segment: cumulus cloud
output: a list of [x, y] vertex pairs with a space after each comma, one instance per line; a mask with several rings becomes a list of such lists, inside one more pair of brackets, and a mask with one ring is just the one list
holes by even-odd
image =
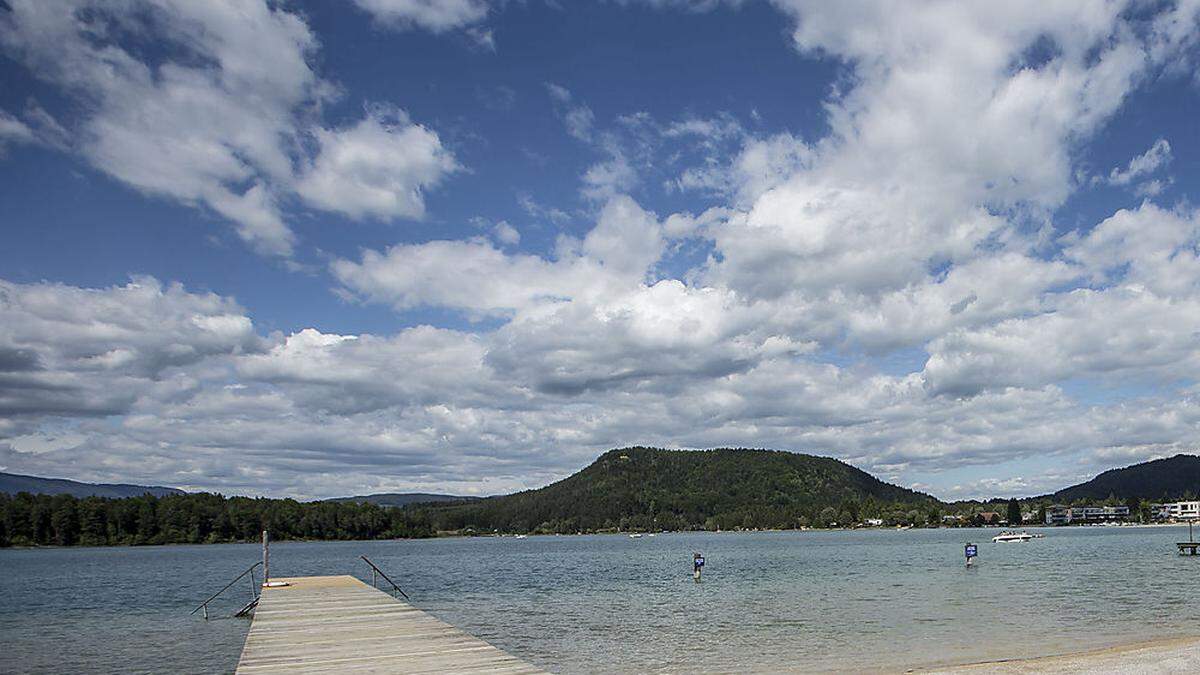
[[[1100, 130], [1128, 98], [1194, 40], [1195, 13], [1186, 5], [1130, 13], [1114, 3], [968, 5], [931, 1], [897, 14], [889, 3], [835, 4], [776, 0], [794, 24], [791, 40], [802, 56], [836, 60], [844, 72], [824, 102], [830, 133], [814, 140], [782, 132], [759, 138], [724, 113], [661, 122], [635, 110], [604, 121], [566, 88], [547, 86], [567, 133], [599, 154], [582, 177], [586, 208], [567, 214], [519, 194], [521, 208], [544, 224], [590, 223], [541, 252], [517, 248], [519, 233], [506, 223], [483, 222], [475, 237], [398, 244], [332, 260], [329, 269], [345, 298], [397, 308], [436, 307], [488, 322], [477, 330], [415, 326], [390, 335], [334, 334], [306, 328], [287, 335], [261, 335], [234, 301], [140, 280], [143, 291], [8, 284], [5, 297], [46, 297], [6, 303], [0, 347], [6, 413], [0, 419], [0, 461], [31, 471], [64, 460], [106, 479], [137, 466], [157, 482], [310, 495], [405, 487], [492, 491], [540, 484], [578, 468], [606, 448], [637, 442], [677, 447], [764, 446], [831, 454], [902, 482], [971, 467], [1054, 456], [1068, 477], [1200, 445], [1198, 218], [1190, 207], [1165, 208], [1150, 201], [1066, 233], [1055, 212], [1088, 181], [1077, 165], [1077, 145]], [[364, 120], [314, 134], [318, 149], [291, 180], [313, 184], [300, 198], [353, 217], [419, 216], [422, 191], [454, 168], [431, 132], [396, 113], [387, 121], [371, 111]], [[281, 193], [268, 161], [246, 151], [234, 160], [254, 163], [228, 208], [277, 210]], [[662, 215], [646, 209], [639, 191], [648, 175], [723, 203]], [[1166, 140], [1107, 178], [1134, 185], [1159, 171], [1170, 156]], [[1033, 481], [955, 481], [942, 496], [1055, 487]], [[394, 143], [424, 147], [414, 165], [396, 165], [382, 148]], [[120, 322], [105, 309], [112, 296], [138, 310]], [[1080, 397], [1080, 381], [1112, 396]]]
[[1076, 378], [1120, 378], [1124, 381], [1169, 382], [1179, 377], [1191, 382], [1200, 376], [1200, 353], [1195, 336], [1200, 335], [1200, 307], [1195, 300], [1200, 289], [1200, 263], [1195, 245], [1200, 239], [1200, 223], [1194, 213], [1167, 211], [1147, 203], [1135, 210], [1121, 210], [1083, 235], [1073, 234], [1065, 238], [1064, 261], [1088, 276], [1097, 287], [1068, 289], [1044, 296], [1040, 310], [971, 329], [958, 329], [932, 341], [924, 375], [933, 391], [955, 394], [973, 394], [986, 388], [1035, 387]]
[[761, 445], [835, 454], [877, 472], [931, 471], [1052, 453], [1076, 458], [1089, 449], [1138, 459], [1196, 442], [1200, 407], [1191, 395], [1125, 406], [1084, 407], [1054, 387], [997, 389], [966, 398], [932, 394], [919, 374], [887, 376], [815, 362], [806, 357], [817, 347], [764, 331], [764, 310], [741, 309], [728, 291], [689, 288], [674, 279], [632, 288], [602, 307], [573, 301], [544, 306], [487, 335], [422, 326], [389, 335], [339, 335], [307, 329], [285, 336], [256, 334], [251, 320], [232, 300], [143, 279], [122, 287], [88, 289], [52, 284], [5, 284], [0, 361], [4, 425], [0, 426], [0, 462], [10, 470], [38, 473], [69, 463], [83, 479], [133, 479], [237, 492], [327, 496], [371, 489], [431, 488], [487, 493], [538, 485], [576, 469], [603, 449], [637, 440], [670, 446]]
[[315, 131], [319, 150], [311, 165], [299, 178], [295, 188], [302, 199], [323, 210], [340, 212], [354, 218], [369, 216], [387, 219], [398, 217], [421, 218], [425, 210], [423, 190], [437, 185], [444, 176], [458, 168], [451, 154], [443, 147], [437, 134], [411, 122], [403, 111], [377, 109], [369, 111], [366, 117], [351, 127], [333, 130], [319, 129]]
[[556, 259], [521, 253], [508, 254], [482, 238], [465, 241], [434, 241], [421, 244], [393, 246], [383, 253], [367, 250], [358, 262], [342, 258], [332, 262], [331, 271], [347, 290], [371, 301], [388, 303], [400, 309], [422, 306], [441, 306], [482, 314], [506, 314], [568, 300], [601, 297], [610, 289], [631, 287], [641, 283], [666, 246], [657, 218], [628, 197], [614, 197], [602, 208], [595, 227], [581, 240], [563, 239]]
[[[320, 208], [356, 215], [405, 216], [421, 213], [420, 189], [434, 184], [455, 166], [435, 134], [396, 113], [387, 125], [372, 113], [354, 127], [338, 130], [323, 129], [316, 119], [321, 106], [332, 97], [336, 88], [317, 74], [311, 65], [320, 44], [301, 16], [260, 0], [248, 3], [199, 3], [170, 0], [140, 0], [120, 12], [88, 0], [47, 3], [19, 0], [0, 19], [0, 46], [37, 76], [56, 85], [78, 101], [83, 112], [72, 133], [79, 152], [96, 167], [138, 190], [208, 207], [234, 223], [241, 238], [265, 254], [290, 255], [296, 242], [280, 204], [302, 184], [302, 197]], [[322, 150], [302, 177], [295, 176], [296, 155], [311, 136]], [[383, 161], [364, 156], [362, 143], [375, 138], [398, 155]], [[157, 57], [147, 56], [132, 43], [140, 37], [152, 37], [167, 46]], [[329, 193], [337, 187], [368, 201], [353, 210]], [[334, 181], [328, 173], [344, 169], [348, 173]]]
[[138, 397], [155, 389], [168, 396], [176, 386], [188, 386], [185, 379], [172, 379], [169, 374], [218, 354], [252, 353], [265, 347], [262, 339], [256, 334], [250, 320], [233, 301], [211, 294], [190, 294], [178, 285], [164, 286], [151, 278], [140, 278], [124, 286], [101, 289], [84, 289], [54, 284], [19, 285], [0, 280], [0, 416], [22, 419], [44, 415], [109, 415], [127, 412]]
[[[797, 23], [793, 38], [800, 52], [839, 59], [851, 75], [827, 99], [831, 134], [812, 143], [784, 133], [759, 139], [726, 115], [664, 123], [635, 112], [604, 125], [566, 88], [548, 87], [569, 134], [607, 155], [582, 176], [585, 193], [605, 205], [590, 232], [579, 240], [563, 238], [551, 257], [505, 252], [482, 239], [401, 246], [334, 263], [333, 271], [348, 291], [364, 300], [405, 308], [426, 304], [502, 318], [502, 326], [487, 336], [484, 362], [498, 378], [520, 383], [536, 396], [562, 397], [584, 406], [595, 400], [615, 428], [685, 446], [744, 444], [823, 449], [898, 476], [917, 467], [966, 465], [1058, 453], [1095, 459], [1112, 448], [1144, 457], [1195, 437], [1172, 438], [1171, 401], [1154, 398], [1197, 376], [1194, 316], [1196, 227], [1194, 215], [1146, 204], [1064, 237], [1053, 235], [1053, 213], [1078, 186], [1073, 145], [1105, 124], [1144, 77], [1183, 42], [1175, 23], [1153, 19], [1136, 27], [1113, 4], [1087, 3], [1036, 13], [1021, 7], [964, 8], [931, 2], [900, 18], [883, 3], [844, 10], [818, 3], [780, 2]], [[669, 185], [726, 197], [729, 207], [649, 218], [623, 192], [636, 187], [647, 161], [675, 141], [699, 148], [701, 161], [682, 168]], [[1142, 410], [1080, 404], [1064, 387], [1090, 377], [1117, 387], [1130, 376], [1151, 384]], [[920, 355], [907, 374], [873, 373], [873, 359], [845, 369], [824, 361], [830, 352], [883, 355], [908, 349]], [[654, 276], [674, 246], [696, 237], [711, 247], [707, 260], [674, 278]], [[1162, 143], [1124, 169], [1142, 177], [1166, 160]], [[1147, 433], [1132, 433], [1118, 421], [1134, 415]], [[583, 424], [577, 438], [603, 436], [603, 430]], [[1186, 397], [1175, 414], [1191, 415], [1194, 403]], [[638, 401], [637, 411], [616, 403], [624, 397]]]

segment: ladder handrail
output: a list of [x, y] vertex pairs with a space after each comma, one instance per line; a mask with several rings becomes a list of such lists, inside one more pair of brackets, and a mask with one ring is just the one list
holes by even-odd
[[256, 568], [263, 564], [260, 560], [248, 568], [236, 577], [219, 591], [208, 598], [189, 613], [189, 615], [195, 613], [201, 609], [206, 607], [209, 603], [233, 585], [247, 574], [252, 572]]
[[371, 561], [365, 556], [360, 555], [360, 558], [370, 566], [373, 570], [381, 576], [397, 591], [407, 599], [410, 599], [405, 592]]

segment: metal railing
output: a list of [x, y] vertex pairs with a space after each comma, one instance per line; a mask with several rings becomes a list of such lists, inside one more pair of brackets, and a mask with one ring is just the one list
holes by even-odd
[[236, 577], [220, 590], [211, 596], [190, 612], [190, 614], [194, 614], [203, 608], [205, 620], [208, 620], [208, 604], [219, 596], [248, 574], [250, 575], [251, 581], [251, 601], [234, 616], [241, 616], [245, 614], [257, 604], [258, 596], [258, 585], [253, 571], [263, 563], [260, 561], [251, 566]]
[[377, 588], [377, 577], [381, 577], [389, 583], [395, 591], [402, 595], [406, 600], [410, 597], [381, 570], [372, 562], [364, 556], [359, 557], [370, 566], [372, 570], [372, 585]]

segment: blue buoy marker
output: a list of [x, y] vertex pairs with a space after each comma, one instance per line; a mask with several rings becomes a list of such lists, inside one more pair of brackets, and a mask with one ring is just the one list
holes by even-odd
[[694, 569], [694, 579], [697, 583], [701, 581], [702, 571], [705, 561], [704, 557], [699, 552], [695, 552], [693, 557]]
[[974, 559], [977, 555], [977, 545], [969, 542], [965, 544], [964, 553], [967, 567], [971, 567]]

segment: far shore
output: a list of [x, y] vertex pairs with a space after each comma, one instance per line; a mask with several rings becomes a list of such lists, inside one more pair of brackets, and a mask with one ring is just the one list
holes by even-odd
[[[375, 539], [318, 539], [302, 538], [273, 540], [274, 544], [302, 543], [377, 542], [396, 541], [420, 541], [444, 539], [539, 537], [590, 536], [626, 536], [634, 534], [656, 535], [661, 534], [694, 534], [698, 533], [727, 534], [822, 532], [861, 532], [954, 530], [966, 533], [1024, 529], [1037, 529], [1056, 530], [1105, 528], [1098, 524], [1056, 526], [1041, 524], [1027, 524], [1018, 528], [1001, 525], [969, 526], [901, 526], [807, 527], [781, 529], [767, 528], [717, 530], [606, 530], [570, 533], [523, 533], [515, 532], [493, 533], [466, 533], [459, 531], [440, 531], [430, 536]], [[196, 546], [261, 544], [259, 539], [226, 541], [107, 544], [96, 545], [88, 544], [16, 544], [0, 547], [0, 551], [11, 550], [80, 549], [103, 548], [138, 548], [160, 546]], [[1135, 528], [1185, 527], [1187, 522], [1164, 522], [1160, 523], [1124, 523], [1108, 527]]]
[[1179, 637], [1143, 641], [1067, 654], [1037, 657], [987, 661], [953, 666], [941, 666], [905, 671], [915, 673], [955, 675], [1068, 674], [1099, 672], [1117, 674], [1154, 674], [1159, 675], [1196, 672], [1200, 659], [1200, 637]]

